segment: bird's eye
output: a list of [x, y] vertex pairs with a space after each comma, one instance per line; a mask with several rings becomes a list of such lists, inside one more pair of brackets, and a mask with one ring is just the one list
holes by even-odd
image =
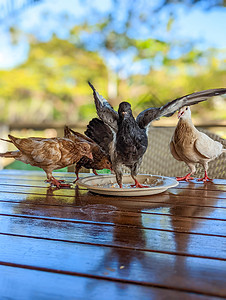
[[186, 110], [188, 110], [188, 107], [186, 107]]

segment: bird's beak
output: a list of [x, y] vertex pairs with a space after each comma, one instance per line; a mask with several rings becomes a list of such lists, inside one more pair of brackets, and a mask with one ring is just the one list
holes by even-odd
[[178, 116], [178, 120], [184, 113], [183, 111], [178, 111], [177, 118]]
[[124, 112], [121, 113], [124, 115], [126, 115], [128, 113], [124, 111]]

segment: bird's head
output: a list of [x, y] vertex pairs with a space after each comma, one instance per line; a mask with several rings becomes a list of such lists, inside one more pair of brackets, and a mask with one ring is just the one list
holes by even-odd
[[121, 102], [119, 106], [118, 113], [120, 117], [125, 118], [132, 115], [132, 112], [130, 103], [126, 102]]
[[181, 108], [178, 110], [178, 119], [186, 119], [191, 117], [191, 111], [189, 106], [185, 106]]
[[91, 147], [88, 143], [84, 142], [83, 142], [81, 143], [80, 144], [80, 151], [82, 155], [82, 156], [86, 156], [92, 160], [93, 159], [92, 150], [91, 152]]
[[112, 164], [108, 158], [107, 157], [103, 157], [101, 161], [101, 165], [103, 169], [107, 169], [112, 170]]

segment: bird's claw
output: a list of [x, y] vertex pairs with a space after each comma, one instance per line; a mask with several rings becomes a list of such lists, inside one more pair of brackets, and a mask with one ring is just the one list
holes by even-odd
[[209, 182], [207, 181], [212, 182], [213, 180], [213, 179], [202, 177], [204, 178], [197, 179], [197, 181], [198, 181]]
[[80, 178], [78, 177], [73, 181], [74, 185]]
[[205, 174], [205, 176], [203, 178], [197, 179], [197, 181], [201, 181], [205, 182], [210, 181], [211, 182], [214, 180], [210, 178], [207, 176], [207, 174]]
[[63, 187], [69, 187], [70, 189], [71, 185], [72, 184], [62, 183], [66, 181], [64, 180], [57, 180], [56, 178], [52, 177], [51, 179], [47, 179], [46, 182], [49, 182], [51, 186], [57, 186], [55, 187], [59, 189]]
[[191, 177], [190, 178], [190, 173], [185, 176], [183, 177], [176, 177], [176, 180], [179, 181], [186, 181], [189, 182], [187, 181], [192, 180], [195, 178]]
[[131, 187], [140, 188], [148, 188], [149, 186], [144, 185], [140, 184], [135, 178], [135, 184], [131, 185]]
[[140, 184], [135, 184], [131, 185], [131, 187], [140, 188], [147, 188], [150, 186], [142, 185], [139, 183]]
[[57, 183], [55, 182], [51, 182], [50, 184], [57, 187], [58, 189], [66, 187], [67, 188], [71, 188], [71, 184], [61, 183], [62, 182]]

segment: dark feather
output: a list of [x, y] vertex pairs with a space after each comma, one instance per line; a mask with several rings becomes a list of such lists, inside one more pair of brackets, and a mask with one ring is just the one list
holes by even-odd
[[184, 106], [188, 106], [193, 105], [206, 100], [211, 97], [224, 94], [226, 93], [226, 88], [221, 88], [217, 89], [211, 89], [193, 93], [191, 94], [186, 95], [169, 102], [163, 106], [159, 108], [149, 108], [143, 111], [137, 116], [136, 120], [140, 127], [144, 128], [149, 125], [149, 123], [163, 116], [167, 117], [171, 116], [178, 110]]
[[117, 113], [108, 102], [105, 98], [98, 93], [92, 84], [88, 81], [88, 83], [92, 89], [96, 107], [97, 114], [102, 121], [107, 124], [115, 131], [117, 131], [117, 125], [118, 115]]
[[87, 137], [88, 137], [97, 143], [105, 152], [105, 153], [109, 155], [109, 144], [112, 142], [113, 138], [113, 134], [110, 128], [101, 120], [97, 118], [95, 118], [91, 120], [87, 126], [87, 130], [84, 132]]

